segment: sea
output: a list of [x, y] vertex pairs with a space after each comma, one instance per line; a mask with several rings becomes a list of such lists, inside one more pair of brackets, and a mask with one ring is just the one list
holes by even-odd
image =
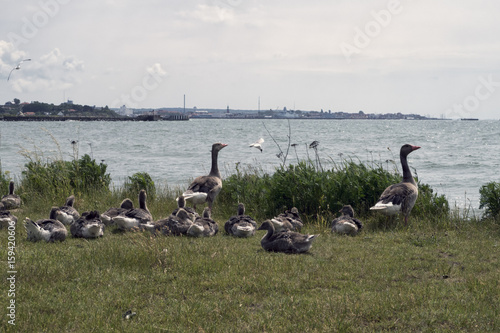
[[[420, 182], [430, 185], [435, 193], [445, 195], [453, 207], [479, 213], [479, 188], [489, 182], [500, 182], [500, 121], [488, 120], [471, 121], [455, 120], [312, 120], [290, 119], [192, 119], [188, 121], [128, 121], [124, 122], [86, 121], [43, 122], [27, 121], [12, 122], [0, 121], [0, 159], [2, 171], [7, 172], [11, 178], [19, 180], [25, 164], [31, 159], [46, 161], [57, 159], [71, 160], [87, 154], [97, 161], [106, 164], [114, 186], [119, 186], [136, 172], [147, 172], [157, 185], [184, 188], [194, 177], [209, 173], [211, 164], [210, 155], [211, 144], [220, 141], [229, 145], [219, 153], [219, 168], [224, 178], [248, 167], [271, 174], [282, 164], [295, 164], [300, 160], [308, 160], [327, 170], [343, 160], [350, 159], [375, 166], [381, 165], [389, 170], [394, 170], [395, 165], [401, 171], [399, 160], [399, 148], [406, 143], [422, 147], [409, 155], [409, 164], [414, 176], [418, 176]], [[262, 151], [248, 146], [263, 137]], [[316, 150], [309, 147], [314, 140], [318, 142]]]

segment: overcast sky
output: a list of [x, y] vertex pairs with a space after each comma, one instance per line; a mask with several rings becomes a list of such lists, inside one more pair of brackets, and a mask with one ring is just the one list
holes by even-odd
[[[186, 94], [186, 107], [211, 108], [256, 109], [260, 106], [261, 110], [276, 109], [316, 110], [375, 113], [399, 112], [455, 118], [470, 117], [485, 119], [500, 119], [500, 1], [429, 0], [373, 1], [355, 0], [267, 0], [173, 0], [169, 1], [151, 0], [136, 1], [128, 0], [1, 0], [0, 27], [0, 104], [18, 98], [23, 102], [38, 101], [59, 104], [67, 98], [79, 104], [153, 108], [182, 106]], [[7, 78], [19, 61], [28, 58], [33, 60], [24, 63]]]

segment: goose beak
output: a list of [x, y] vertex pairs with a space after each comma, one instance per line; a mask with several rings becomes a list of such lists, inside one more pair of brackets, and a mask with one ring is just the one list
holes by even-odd
[[420, 146], [412, 146], [412, 151], [417, 150], [421, 148]]

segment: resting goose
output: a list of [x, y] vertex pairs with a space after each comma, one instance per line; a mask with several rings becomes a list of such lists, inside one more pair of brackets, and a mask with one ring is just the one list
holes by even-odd
[[210, 217], [210, 210], [207, 206], [203, 212], [202, 217], [198, 217], [195, 221], [189, 228], [187, 231], [187, 235], [195, 237], [208, 237], [216, 235], [218, 231], [218, 226], [216, 222]]
[[107, 226], [114, 224], [112, 218], [117, 216], [122, 213], [130, 209], [133, 209], [133, 203], [131, 199], [127, 198], [121, 202], [120, 207], [113, 207], [108, 209], [107, 211], [100, 215], [102, 222]]
[[303, 223], [299, 215], [298, 209], [294, 206], [290, 211], [288, 210], [271, 219], [276, 231], [284, 230], [299, 231], [303, 227]]
[[342, 234], [346, 234], [354, 236], [362, 229], [362, 222], [354, 217], [354, 211], [351, 205], [346, 205], [339, 211], [343, 214], [341, 216], [333, 220], [331, 226], [331, 231], [337, 233]]
[[66, 199], [66, 202], [64, 206], [59, 207], [59, 209], [56, 215], [55, 219], [61, 221], [64, 225], [69, 225], [75, 221], [80, 217], [80, 215], [77, 210], [73, 207], [74, 205], [75, 197], [72, 195]]
[[418, 187], [412, 175], [407, 162], [407, 157], [411, 152], [422, 147], [406, 144], [401, 147], [400, 154], [400, 159], [403, 171], [403, 178], [402, 182], [390, 186], [386, 188], [380, 197], [379, 200], [370, 210], [376, 210], [388, 215], [395, 215], [399, 213], [402, 213], [404, 217], [405, 225], [407, 225], [409, 216], [418, 196]]
[[245, 207], [243, 203], [239, 203], [237, 213], [237, 215], [230, 217], [228, 221], [225, 223], [224, 227], [227, 234], [232, 235], [238, 237], [250, 237], [254, 235], [257, 227], [257, 223], [249, 216], [245, 214]]
[[15, 226], [17, 223], [17, 217], [11, 214], [11, 212], [7, 210], [0, 210], [0, 229], [3, 228], [8, 228], [10, 224], [10, 226]]
[[261, 245], [264, 250], [269, 251], [291, 253], [303, 253], [308, 251], [312, 245], [312, 243], [318, 235], [301, 234], [297, 232], [289, 231], [282, 231], [276, 232], [273, 223], [266, 219], [257, 230], [267, 230], [266, 235], [261, 240]]
[[190, 219], [194, 222], [194, 221], [199, 215], [194, 209], [190, 207], [186, 207], [186, 200], [182, 194], [181, 196], [180, 196], [176, 199], [178, 207], [173, 211], [171, 215], [177, 215], [178, 211], [181, 210], [185, 210], [189, 216]]
[[3, 196], [1, 200], [1, 202], [3, 205], [3, 209], [15, 209], [20, 207], [21, 203], [21, 199], [18, 195], [14, 194], [14, 186], [15, 186], [13, 181], [10, 181], [9, 186], [9, 194]]
[[55, 219], [57, 212], [58, 214], [59, 208], [54, 206], [51, 211], [49, 219], [42, 219], [35, 222], [27, 217], [25, 219], [25, 228], [27, 232], [27, 240], [35, 242], [41, 240], [45, 240], [46, 242], [65, 241], [67, 234], [67, 230], [65, 226], [60, 221]]
[[146, 229], [151, 231], [154, 229], [154, 225], [152, 216], [147, 207], [146, 201], [147, 197], [145, 189], [139, 192], [139, 208], [135, 208], [127, 210], [112, 218], [113, 221], [119, 229], [124, 230], [140, 229], [141, 230]]
[[171, 215], [164, 219], [155, 222], [155, 229], [160, 230], [162, 234], [167, 235], [176, 235], [174, 236], [186, 235], [189, 228], [194, 222], [199, 215], [195, 213], [188, 211], [189, 208], [184, 206], [185, 204], [184, 197], [180, 196], [177, 201], [179, 206], [173, 211]]
[[183, 194], [184, 199], [192, 203], [195, 210], [197, 204], [202, 204], [206, 201], [210, 210], [212, 210], [213, 202], [222, 188], [222, 181], [218, 166], [218, 154], [220, 150], [227, 146], [227, 144], [221, 143], [215, 143], [212, 145], [211, 156], [211, 169], [209, 175], [196, 177]]
[[98, 211], [92, 211], [88, 212], [84, 212], [81, 217], [71, 224], [70, 229], [71, 234], [75, 237], [88, 238], [95, 238], [103, 236], [104, 229], [105, 225], [100, 218]]

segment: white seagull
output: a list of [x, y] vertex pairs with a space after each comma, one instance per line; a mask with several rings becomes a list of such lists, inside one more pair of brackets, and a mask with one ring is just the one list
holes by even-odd
[[264, 140], [265, 139], [261, 138], [260, 139], [253, 143], [248, 146], [250, 147], [254, 147], [258, 149], [262, 152], [263, 151], [261, 145], [263, 142], [264, 144]]
[[21, 64], [26, 61], [31, 61], [31, 59], [25, 59], [21, 61], [17, 64], [17, 66], [12, 69], [9, 74], [7, 81], [9, 81], [11, 75], [14, 70], [19, 70], [21, 68]]

